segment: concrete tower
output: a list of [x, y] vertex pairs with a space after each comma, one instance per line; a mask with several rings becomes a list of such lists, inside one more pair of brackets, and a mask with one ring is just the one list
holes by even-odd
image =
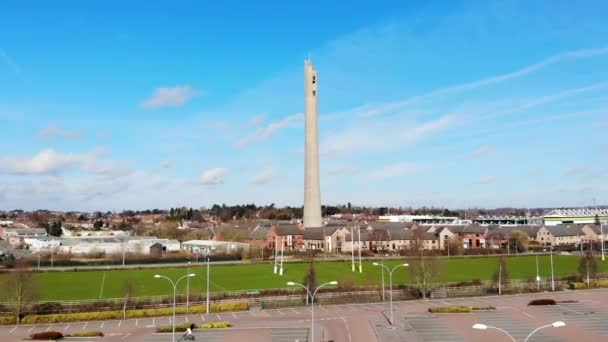
[[318, 95], [317, 90], [318, 80], [317, 73], [309, 59], [305, 61], [305, 180], [304, 223], [304, 228], [322, 227], [321, 203], [320, 198], [319, 163], [318, 140], [318, 114], [317, 103]]

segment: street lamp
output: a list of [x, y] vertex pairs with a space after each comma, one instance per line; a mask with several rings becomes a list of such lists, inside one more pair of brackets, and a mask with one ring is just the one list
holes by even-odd
[[555, 290], [554, 272], [553, 255], [553, 246], [550, 246], [550, 255], [551, 273], [551, 287], [553, 293]]
[[100, 292], [99, 299], [102, 299], [103, 291], [105, 282], [106, 272], [111, 267], [107, 266], [106, 266], [104, 271], [103, 271], [101, 284], [100, 288]]
[[[502, 332], [508, 336], [510, 337], [513, 342], [517, 342], [515, 338], [510, 334], [506, 331], [498, 327], [485, 325], [486, 324], [477, 323], [472, 326], [473, 329], [479, 330], [494, 329]], [[535, 329], [529, 334], [527, 336], [524, 340], [524, 342], [527, 342], [533, 334], [534, 334], [538, 331], [544, 328], [551, 327], [562, 327], [566, 325], [563, 321], [557, 321], [547, 325], [544, 325]]]
[[[189, 289], [190, 277], [188, 277], [187, 280], [186, 299], [186, 313], [189, 314]], [[190, 274], [190, 269], [191, 263], [189, 260], [187, 263], [187, 270], [186, 274]]]
[[177, 281], [173, 282], [173, 280], [165, 276], [163, 276], [158, 274], [154, 275], [154, 278], [160, 279], [161, 278], [165, 279], [170, 282], [173, 288], [173, 309], [172, 330], [172, 340], [175, 342], [175, 328], [176, 322], [175, 324], [176, 318], [176, 292], [177, 286], [181, 280], [185, 278], [193, 277], [196, 275], [193, 273], [182, 276]]
[[391, 316], [390, 323], [392, 327], [394, 325], [393, 306], [393, 300], [392, 281], [392, 277], [393, 273], [397, 268], [402, 267], [406, 267], [410, 266], [406, 263], [395, 266], [392, 270], [387, 267], [387, 266], [383, 264], [379, 264], [375, 261], [372, 265], [376, 266], [380, 266], [384, 269], [382, 271], [383, 273], [385, 268], [389, 273], [389, 281], [390, 303], [390, 308]]
[[336, 281], [332, 281], [320, 285], [311, 293], [310, 289], [308, 287], [298, 283], [292, 282], [288, 282], [287, 285], [290, 286], [298, 286], [303, 288], [307, 291], [307, 295], [311, 297], [311, 341], [315, 342], [314, 341], [314, 298], [318, 290], [324, 286], [329, 285], [336, 285], [339, 283]]
[[540, 330], [544, 328], [550, 327], [559, 328], [557, 327], [562, 327], [566, 325], [566, 323], [562, 321], [557, 321], [550, 324], [539, 327], [532, 331], [524, 340], [524, 342], [528, 342], [528, 341], [533, 334]]

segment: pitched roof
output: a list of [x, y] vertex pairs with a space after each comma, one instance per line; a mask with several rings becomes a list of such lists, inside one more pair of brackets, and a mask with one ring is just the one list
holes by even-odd
[[275, 227], [275, 234], [279, 236], [296, 235], [303, 235], [303, 230], [302, 230], [297, 226], [299, 225], [292, 224], [290, 225], [280, 225]]
[[545, 226], [545, 228], [555, 237], [576, 236], [585, 235], [582, 231], [582, 226], [578, 225], [570, 224], [565, 225]]
[[332, 235], [337, 229], [337, 227], [324, 227], [322, 228], [308, 228], [304, 229], [303, 236], [304, 240], [322, 240], [325, 238], [324, 237]]
[[248, 235], [249, 239], [252, 240], [266, 240], [271, 227], [266, 225], [259, 225], [251, 231]]
[[485, 233], [487, 228], [476, 224], [472, 224], [468, 225], [452, 225], [444, 226], [454, 233], [469, 234], [483, 234]]

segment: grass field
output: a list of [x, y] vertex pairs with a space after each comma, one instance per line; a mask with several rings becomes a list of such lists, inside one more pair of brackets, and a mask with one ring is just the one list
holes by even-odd
[[[283, 277], [273, 274], [273, 263], [267, 264], [221, 265], [211, 265], [211, 291], [285, 288], [288, 281], [302, 281], [308, 267], [308, 263], [285, 263]], [[99, 298], [103, 271], [74, 271], [54, 272], [35, 273], [39, 286], [41, 300], [74, 300]], [[185, 267], [181, 268], [115, 270], [107, 271], [103, 293], [103, 298], [113, 298], [120, 297], [123, 284], [128, 279], [135, 281], [135, 296], [166, 295], [172, 292], [168, 280], [152, 278], [154, 274], [161, 274], [175, 279], [186, 273]], [[497, 257], [444, 258], [440, 281], [447, 282], [466, 281], [476, 279], [489, 280], [497, 267]], [[351, 272], [351, 262], [327, 262], [315, 261], [318, 282], [351, 280], [356, 284], [367, 285], [380, 283], [380, 267], [372, 266], [371, 261], [363, 262], [363, 273]], [[511, 279], [534, 279], [536, 275], [535, 256], [521, 256], [507, 258]], [[574, 256], [554, 255], [555, 277], [568, 276], [576, 273], [579, 257]], [[206, 285], [206, 268], [202, 265], [191, 268], [191, 272], [197, 275], [189, 280], [191, 293], [204, 292]], [[540, 274], [542, 278], [550, 278], [550, 263], [549, 256], [539, 256]], [[410, 275], [407, 269], [394, 271], [394, 284], [402, 284], [409, 281]], [[406, 258], [402, 260], [391, 260], [384, 263], [390, 267], [407, 261]], [[608, 262], [600, 263], [600, 272], [608, 272]], [[179, 287], [180, 291], [185, 291], [186, 281], [184, 278]], [[1, 280], [6, 275], [0, 275]]]

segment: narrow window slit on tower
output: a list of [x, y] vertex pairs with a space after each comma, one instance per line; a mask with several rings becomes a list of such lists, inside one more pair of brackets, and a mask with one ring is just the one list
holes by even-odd
[[313, 96], [316, 96], [316, 90], [313, 90], [312, 93]]
[[315, 84], [316, 82], [316, 77], [314, 74], [312, 77], [312, 83]]

